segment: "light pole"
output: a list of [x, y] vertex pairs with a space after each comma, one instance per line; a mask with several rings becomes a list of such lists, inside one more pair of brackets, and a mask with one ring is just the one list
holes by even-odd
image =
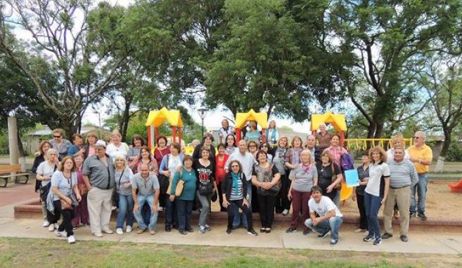
[[200, 118], [201, 118], [201, 128], [202, 140], [204, 136], [204, 121], [206, 109], [204, 107], [200, 107], [198, 110]]

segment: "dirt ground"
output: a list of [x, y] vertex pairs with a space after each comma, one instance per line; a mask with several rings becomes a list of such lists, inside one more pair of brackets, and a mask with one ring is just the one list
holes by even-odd
[[[431, 180], [428, 185], [427, 199], [426, 204], [426, 214], [429, 219], [434, 219], [443, 218], [446, 220], [458, 220], [462, 221], [462, 193], [455, 193], [451, 192], [448, 186], [449, 183], [456, 182], [449, 180]], [[345, 202], [340, 208], [342, 212], [347, 215], [359, 215], [356, 202], [354, 202], [350, 199]], [[382, 215], [380, 211], [380, 215]]]

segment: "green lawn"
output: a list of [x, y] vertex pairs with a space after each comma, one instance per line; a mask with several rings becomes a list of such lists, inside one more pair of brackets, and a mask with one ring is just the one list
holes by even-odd
[[69, 245], [63, 240], [0, 238], [0, 267], [149, 267], [286, 267], [425, 267], [429, 266], [438, 267], [449, 267], [462, 265], [462, 259], [458, 256], [439, 255], [395, 254], [328, 251], [298, 250], [219, 247], [161, 245], [157, 244], [81, 241], [73, 245]]

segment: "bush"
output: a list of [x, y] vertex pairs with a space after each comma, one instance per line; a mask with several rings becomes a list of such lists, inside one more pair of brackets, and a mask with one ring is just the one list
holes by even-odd
[[462, 145], [458, 142], [456, 141], [452, 141], [448, 150], [448, 152], [446, 160], [455, 162], [456, 161], [462, 161]]

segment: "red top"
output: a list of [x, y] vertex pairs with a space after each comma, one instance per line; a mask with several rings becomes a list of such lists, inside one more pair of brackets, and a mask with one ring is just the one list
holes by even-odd
[[229, 155], [228, 154], [224, 154], [222, 158], [218, 155], [215, 158], [216, 165], [215, 172], [215, 179], [217, 184], [221, 183], [224, 179], [226, 174], [225, 169], [225, 164], [227, 161], [229, 157]]
[[157, 147], [155, 148], [154, 153], [154, 157], [158, 164], [159, 164], [159, 166], [162, 161], [162, 159], [165, 155], [170, 154], [170, 150], [168, 146], [161, 149], [160, 149]]

